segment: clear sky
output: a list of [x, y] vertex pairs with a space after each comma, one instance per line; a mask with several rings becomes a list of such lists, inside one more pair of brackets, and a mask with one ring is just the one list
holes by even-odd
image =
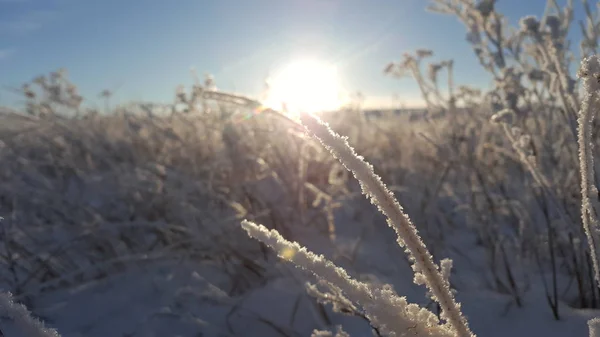
[[[426, 12], [427, 0], [121, 0], [0, 0], [0, 85], [15, 87], [39, 75], [64, 67], [83, 95], [93, 103], [103, 89], [115, 90], [118, 101], [137, 100], [171, 102], [177, 84], [192, 84], [190, 68], [194, 67], [201, 73], [214, 74], [218, 88], [256, 96], [261, 92], [265, 78], [294, 58], [307, 55], [337, 64], [344, 89], [348, 91], [361, 90], [371, 104], [390, 104], [395, 93], [407, 104], [419, 101], [419, 95], [411, 79], [396, 80], [384, 77], [381, 70], [390, 61], [398, 59], [403, 52], [421, 48], [432, 48], [440, 59], [454, 58], [458, 84], [489, 86], [489, 77], [481, 70], [464, 38], [466, 29], [455, 18]], [[542, 15], [546, 0], [498, 0], [497, 8], [515, 23], [521, 16], [529, 14]], [[0, 105], [14, 103], [15, 95], [0, 90]]]

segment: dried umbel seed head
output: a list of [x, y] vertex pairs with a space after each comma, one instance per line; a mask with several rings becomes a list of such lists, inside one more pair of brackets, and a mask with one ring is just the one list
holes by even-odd
[[423, 49], [418, 49], [417, 51], [416, 49], [416, 54], [417, 58], [424, 58], [429, 57], [433, 55], [433, 53], [431, 50]]
[[409, 69], [413, 66], [417, 64], [417, 59], [412, 55], [408, 53], [404, 53], [401, 62], [397, 64], [398, 69]]
[[538, 20], [535, 16], [526, 16], [521, 19], [520, 22], [521, 31], [525, 33], [538, 33], [540, 24]]
[[392, 73], [396, 66], [393, 62], [390, 62], [384, 69], [384, 73], [387, 74], [388, 74]]

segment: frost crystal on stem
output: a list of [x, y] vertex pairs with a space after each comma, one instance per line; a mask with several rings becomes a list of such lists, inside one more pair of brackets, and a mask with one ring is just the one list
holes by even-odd
[[58, 333], [53, 329], [48, 329], [38, 320], [32, 317], [26, 307], [20, 304], [14, 302], [10, 293], [6, 293], [0, 292], [0, 320], [8, 319], [14, 324], [16, 328], [26, 336], [31, 337], [60, 337]]
[[277, 252], [280, 257], [290, 261], [305, 269], [310, 271], [322, 280], [340, 289], [349, 300], [362, 306], [370, 323], [379, 328], [382, 333], [391, 336], [416, 336], [447, 337], [456, 336], [452, 327], [447, 324], [441, 324], [435, 314], [415, 304], [409, 304], [404, 297], [399, 297], [390, 289], [386, 287], [379, 289], [353, 279], [347, 273], [344, 269], [336, 266], [330, 261], [309, 251], [297, 243], [286, 241], [276, 230], [269, 230], [265, 227], [246, 220], [242, 222], [242, 226], [250, 236], [267, 245]]
[[400, 245], [405, 248], [413, 262], [412, 267], [416, 275], [423, 274], [417, 278], [422, 279], [431, 293], [433, 299], [437, 301], [442, 309], [442, 318], [446, 319], [453, 328], [457, 336], [465, 337], [473, 335], [460, 309], [460, 304], [455, 301], [448, 283], [440, 271], [411, 221], [393, 195], [374, 171], [372, 166], [356, 153], [352, 147], [348, 144], [347, 139], [337, 134], [325, 123], [315, 116], [308, 114], [300, 114], [300, 120], [310, 133], [322, 143], [347, 169], [351, 171], [360, 183], [364, 195], [370, 198], [372, 203], [388, 218], [388, 225], [394, 229], [398, 236], [397, 240]]
[[592, 127], [594, 116], [600, 105], [598, 91], [600, 88], [600, 61], [598, 56], [594, 55], [587, 58], [583, 59], [578, 74], [583, 83], [583, 97], [581, 107], [578, 118], [578, 126], [579, 160], [580, 164], [582, 204], [581, 209], [583, 226], [587, 237], [593, 264], [596, 282], [600, 283], [600, 274], [597, 249], [598, 237], [597, 233], [599, 226], [597, 215], [599, 210], [597, 197], [598, 193], [595, 183], [594, 172], [592, 133]]

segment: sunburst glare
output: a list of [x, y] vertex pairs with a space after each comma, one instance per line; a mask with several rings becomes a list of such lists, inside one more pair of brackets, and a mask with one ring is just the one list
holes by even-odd
[[293, 113], [304, 112], [312, 113], [317, 112], [337, 110], [341, 104], [341, 87], [339, 81], [337, 70], [335, 66], [315, 59], [302, 59], [290, 63], [279, 71], [275, 76], [268, 81], [268, 91], [265, 105], [274, 109]]

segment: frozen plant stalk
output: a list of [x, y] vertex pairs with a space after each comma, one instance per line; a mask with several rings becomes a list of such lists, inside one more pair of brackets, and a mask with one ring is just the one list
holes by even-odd
[[393, 195], [374, 171], [372, 166], [356, 153], [345, 138], [332, 131], [328, 125], [315, 116], [308, 114], [300, 114], [300, 120], [310, 134], [321, 142], [347, 169], [351, 171], [360, 183], [364, 195], [370, 198], [372, 203], [388, 218], [387, 223], [397, 232], [399, 245], [405, 248], [411, 259], [416, 283], [426, 285], [433, 299], [437, 301], [442, 309], [442, 317], [447, 324], [437, 324], [429, 311], [406, 303], [405, 299], [394, 295], [393, 291], [372, 289], [362, 283], [351, 280], [344, 270], [336, 267], [330, 262], [325, 262], [322, 257], [310, 253], [296, 244], [287, 242], [276, 232], [244, 220], [242, 225], [250, 235], [275, 249], [283, 257], [311, 271], [324, 280], [342, 289], [351, 300], [356, 301], [362, 306], [374, 325], [380, 326], [392, 336], [414, 335], [421, 336], [443, 336], [470, 337], [475, 335], [470, 331], [468, 324], [452, 294], [448, 280], [434, 261], [411, 221]]
[[453, 329], [447, 324], [442, 325], [433, 313], [415, 304], [409, 304], [404, 297], [399, 297], [390, 289], [385, 287], [381, 289], [375, 288], [351, 278], [344, 269], [336, 266], [330, 261], [326, 260], [323, 256], [314, 254], [297, 243], [286, 241], [276, 230], [270, 230], [263, 226], [244, 220], [242, 226], [250, 236], [271, 247], [282, 258], [290, 261], [314, 274], [320, 279], [339, 288], [350, 301], [361, 305], [371, 324], [379, 328], [380, 332], [390, 336], [447, 337], [452, 337], [456, 336]]
[[433, 299], [437, 301], [442, 309], [442, 317], [452, 326], [457, 336], [462, 337], [473, 336], [460, 309], [460, 304], [456, 302], [450, 288], [449, 283], [443, 276], [411, 221], [393, 195], [387, 188], [378, 175], [374, 172], [373, 167], [354, 151], [345, 138], [337, 134], [325, 123], [315, 116], [308, 114], [301, 114], [300, 119], [310, 133], [316, 138], [349, 170], [354, 174], [355, 178], [359, 181], [364, 195], [370, 198], [372, 203], [386, 216], [388, 225], [394, 229], [398, 236], [397, 240], [399, 245], [405, 248], [413, 262], [412, 267], [415, 273], [415, 280], [427, 286], [432, 295]]
[[588, 321], [589, 335], [591, 337], [600, 337], [600, 320], [599, 318], [595, 318]]
[[581, 178], [581, 188], [582, 200], [581, 213], [583, 226], [588, 240], [594, 271], [596, 281], [600, 286], [600, 272], [598, 259], [597, 242], [598, 238], [597, 231], [600, 229], [597, 216], [600, 209], [598, 206], [598, 192], [595, 185], [592, 134], [592, 127], [594, 116], [600, 106], [599, 98], [600, 82], [600, 61], [598, 55], [593, 55], [582, 60], [578, 75], [583, 83], [583, 96], [581, 108], [578, 118], [578, 133], [579, 155]]
[[10, 320], [14, 325], [24, 336], [33, 337], [60, 337], [58, 333], [53, 329], [46, 328], [40, 321], [32, 317], [26, 307], [20, 304], [14, 302], [10, 293], [0, 292], [0, 320]]

